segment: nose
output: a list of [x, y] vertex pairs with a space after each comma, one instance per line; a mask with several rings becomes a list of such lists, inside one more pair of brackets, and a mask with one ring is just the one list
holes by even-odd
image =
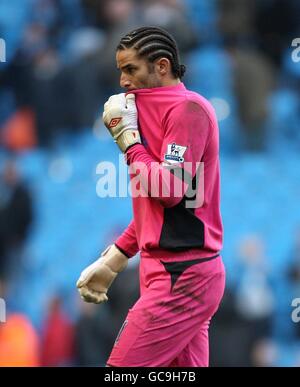
[[127, 75], [122, 74], [120, 78], [120, 84], [121, 88], [125, 88], [126, 89], [130, 88], [131, 82], [130, 84], [130, 80], [125, 76]]

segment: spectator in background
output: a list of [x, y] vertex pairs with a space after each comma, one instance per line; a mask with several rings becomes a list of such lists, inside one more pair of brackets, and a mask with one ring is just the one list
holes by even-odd
[[223, 38], [228, 41], [228, 40], [238, 42], [239, 44], [243, 44], [253, 42], [255, 28], [254, 30], [255, 12], [255, 1], [251, 0], [217, 0], [219, 13], [218, 14], [218, 21], [219, 29]]
[[267, 140], [268, 134], [267, 129], [269, 113], [268, 108], [269, 98], [275, 84], [275, 71], [274, 66], [264, 51], [260, 51], [256, 33], [256, 22], [258, 10], [263, 2], [257, 2], [250, 0], [219, 0], [219, 28], [226, 48], [231, 56], [233, 69], [234, 80], [234, 90], [237, 98], [238, 110], [238, 116], [242, 127], [241, 134], [241, 140], [244, 150], [255, 151], [262, 151], [266, 150]]
[[[0, 320], [0, 367], [32, 367], [39, 366], [40, 364], [39, 352], [40, 346], [38, 334], [30, 321], [26, 316], [18, 312], [10, 313], [10, 310], [5, 310], [5, 314], [1, 313], [1, 318], [4, 318], [4, 322]], [[0, 276], [0, 297], [6, 300], [7, 294], [8, 296], [6, 285]]]
[[68, 50], [68, 58], [70, 63], [64, 66], [60, 75], [61, 82], [63, 85], [60, 89], [64, 96], [64, 102], [61, 106], [60, 116], [65, 117], [64, 126], [73, 130], [93, 126], [98, 109], [104, 98], [101, 74], [99, 74], [99, 68], [98, 63], [95, 58], [103, 46], [105, 38], [103, 32], [93, 27], [89, 28], [80, 28], [70, 36]]
[[37, 23], [47, 29], [48, 33], [54, 41], [59, 38], [58, 37], [64, 24], [66, 24], [66, 21], [62, 19], [62, 13], [63, 9], [61, 0], [33, 0], [32, 15], [32, 21]]
[[250, 235], [241, 241], [238, 254], [241, 264], [240, 270], [241, 274], [236, 288], [228, 287], [225, 293], [221, 306], [212, 323], [211, 332], [211, 366], [245, 366], [267, 366], [274, 365], [278, 357], [277, 346], [271, 339], [272, 320], [274, 311], [274, 298], [273, 291], [270, 284], [270, 279], [262, 240], [257, 235]]
[[2, 129], [0, 137], [0, 142], [8, 151], [15, 152], [19, 152], [24, 150], [28, 150], [34, 148], [37, 144], [35, 117], [34, 113], [31, 109], [25, 108], [21, 108], [10, 115], [9, 119], [5, 123]]
[[163, 28], [169, 31], [174, 37], [178, 44], [179, 51], [181, 51], [183, 63], [185, 53], [196, 47], [199, 41], [199, 39], [191, 25], [190, 21], [188, 18], [184, 2], [177, 0], [143, 0], [141, 3], [142, 20], [144, 25], [151, 25]]
[[61, 78], [59, 77], [62, 65], [57, 50], [50, 43], [50, 38], [49, 33], [45, 27], [38, 23], [32, 23], [26, 28], [21, 45], [14, 58], [7, 68], [4, 81], [7, 86], [12, 88], [16, 97], [16, 108], [26, 108], [30, 107], [34, 112], [36, 119], [39, 146], [45, 146], [49, 145], [53, 136], [64, 123], [64, 117], [61, 113], [65, 103], [64, 92], [65, 92]]
[[227, 49], [231, 57], [233, 69], [233, 74], [234, 90], [237, 100], [239, 119], [242, 127], [241, 134], [241, 139], [244, 150], [253, 151], [262, 151], [266, 150], [268, 135], [269, 135], [267, 126], [269, 115], [273, 113], [269, 109], [269, 98], [275, 85], [275, 72], [273, 67], [265, 55], [256, 50], [244, 47], [240, 47], [236, 44], [227, 42]]
[[63, 309], [62, 300], [59, 296], [54, 296], [50, 301], [46, 318], [43, 325], [43, 328], [41, 344], [41, 366], [69, 366], [73, 363], [74, 357], [74, 328], [72, 323]]
[[236, 293], [233, 288], [227, 287], [221, 304], [218, 312], [215, 316], [211, 324], [210, 345], [210, 367], [248, 367], [251, 363], [251, 355], [250, 357], [252, 339], [248, 327], [246, 326], [241, 318], [236, 306]]
[[26, 185], [21, 179], [14, 162], [10, 160], [5, 165], [2, 177], [0, 183], [1, 198], [0, 207], [0, 258], [2, 261], [2, 275], [4, 278], [9, 277], [12, 270], [18, 265], [23, 246], [24, 243], [33, 220], [33, 208], [31, 195]]
[[40, 365], [39, 358], [39, 341], [37, 333], [29, 320], [23, 314], [16, 313], [8, 315], [6, 323], [0, 325], [0, 367], [36, 367]]
[[108, 304], [104, 305], [100, 308], [95, 305], [80, 302], [80, 315], [75, 327], [75, 366], [105, 366], [105, 362], [113, 344], [114, 338], [118, 328], [115, 329], [112, 323], [113, 314], [117, 312], [112, 313]]
[[236, 290], [236, 307], [242, 321], [248, 327], [251, 339], [251, 352], [260, 340], [265, 340], [271, 336], [272, 321], [275, 305], [273, 290], [271, 286], [270, 271], [267, 264], [263, 242], [259, 236], [253, 235], [249, 235], [241, 242], [239, 254], [242, 264], [240, 280]]
[[273, 339], [267, 338], [269, 339], [261, 339], [255, 343], [251, 353], [251, 366], [256, 367], [273, 367], [277, 365], [280, 357], [280, 350], [277, 343]]
[[57, 50], [49, 45], [46, 45], [34, 59], [31, 68], [31, 92], [32, 99], [31, 103], [36, 115], [39, 143], [40, 146], [46, 146], [50, 145], [53, 138], [59, 133], [59, 129], [64, 125], [64, 117], [62, 114], [66, 99], [65, 95], [66, 91], [63, 86], [63, 80], [60, 76], [62, 68], [62, 64], [58, 54]]

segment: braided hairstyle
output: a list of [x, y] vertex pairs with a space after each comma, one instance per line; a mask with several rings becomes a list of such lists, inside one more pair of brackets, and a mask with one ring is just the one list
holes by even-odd
[[151, 63], [160, 58], [164, 57], [170, 60], [172, 73], [175, 78], [182, 78], [186, 70], [185, 66], [180, 64], [180, 60], [179, 51], [175, 40], [169, 33], [161, 28], [155, 27], [141, 27], [130, 32], [123, 37], [117, 47], [117, 51], [132, 48], [136, 50], [139, 57], [145, 58]]

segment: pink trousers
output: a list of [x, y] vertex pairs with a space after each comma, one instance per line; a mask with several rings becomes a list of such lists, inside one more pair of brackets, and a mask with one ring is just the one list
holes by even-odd
[[107, 364], [111, 366], [122, 367], [207, 367], [209, 363], [209, 349], [208, 332], [210, 320], [217, 310], [224, 292], [225, 282], [225, 272], [221, 256], [184, 262], [166, 262], [158, 259], [142, 258], [140, 265], [140, 284], [141, 296], [134, 306], [130, 309], [117, 338]]

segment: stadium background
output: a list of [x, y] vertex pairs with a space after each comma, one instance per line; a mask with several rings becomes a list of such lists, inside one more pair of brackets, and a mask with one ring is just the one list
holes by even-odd
[[97, 175], [95, 166], [102, 161], [111, 161], [118, 165], [118, 150], [102, 126], [93, 124], [102, 112], [103, 103], [111, 94], [120, 92], [114, 61], [114, 49], [121, 35], [137, 26], [158, 25], [169, 30], [178, 42], [187, 71], [184, 81], [187, 86], [211, 100], [217, 112], [220, 127], [222, 182], [222, 211], [225, 230], [223, 256], [227, 271], [227, 288], [222, 305], [211, 327], [211, 366], [300, 366], [300, 323], [292, 322], [292, 300], [300, 297], [300, 62], [293, 61], [292, 40], [300, 36], [300, 3], [296, 0], [162, 0], [158, 1], [108, 0], [0, 0], [0, 37], [6, 42], [6, 62], [0, 62], [0, 294], [6, 302], [7, 322], [0, 324], [0, 365], [103, 365], [127, 311], [138, 296], [138, 258], [133, 259], [128, 270], [120, 275], [109, 292], [110, 301], [101, 307], [82, 303], [74, 285], [80, 273], [129, 223], [131, 216], [131, 198], [99, 198], [96, 194]]

